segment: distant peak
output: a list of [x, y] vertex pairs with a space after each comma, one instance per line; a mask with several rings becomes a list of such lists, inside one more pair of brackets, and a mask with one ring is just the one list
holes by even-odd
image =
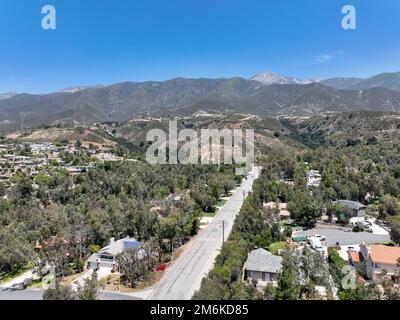
[[5, 100], [13, 97], [17, 95], [18, 95], [18, 93], [12, 92], [6, 92], [8, 93], [3, 93], [1, 94], [0, 92], [0, 100]]
[[85, 90], [91, 88], [99, 88], [104, 86], [102, 85], [97, 85], [93, 87], [87, 86], [75, 86], [69, 87], [62, 89], [61, 89], [56, 92], [61, 93], [74, 93]]
[[313, 83], [317, 83], [321, 81], [321, 78], [311, 79], [296, 79], [298, 78], [284, 76], [270, 71], [264, 71], [266, 72], [261, 72], [250, 78], [250, 80], [257, 81], [262, 83], [266, 85], [279, 84], [300, 84], [300, 85]]

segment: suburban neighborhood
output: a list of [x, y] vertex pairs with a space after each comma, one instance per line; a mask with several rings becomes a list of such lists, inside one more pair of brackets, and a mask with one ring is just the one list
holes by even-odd
[[[362, 319], [374, 310], [384, 314], [390, 301], [400, 301], [400, 84], [400, 0], [355, 0], [348, 4], [340, 0], [280, 1], [276, 0], [106, 1], [51, 0], [47, 1], [3, 0], [0, 5], [0, 220], [0, 299], [13, 318], [22, 311], [56, 317], [65, 310], [84, 316], [75, 306], [87, 300], [88, 317], [150, 319], [174, 318], [272, 317], [271, 310], [290, 318], [336, 316]], [[127, 308], [102, 305], [98, 300], [127, 300]], [[18, 308], [7, 301], [32, 301], [44, 301]]]

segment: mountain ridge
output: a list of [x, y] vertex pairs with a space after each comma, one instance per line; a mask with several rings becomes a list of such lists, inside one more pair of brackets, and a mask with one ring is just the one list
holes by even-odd
[[277, 84], [265, 85], [257, 81], [237, 77], [212, 79], [202, 78], [195, 79], [177, 78], [165, 81], [129, 82], [124, 82], [102, 87], [94, 87], [74, 92], [58, 92], [45, 95], [19, 94], [6, 100], [0, 100], [0, 130], [12, 130], [19, 127], [22, 122], [27, 126], [35, 127], [47, 124], [86, 122], [88, 123], [116, 121], [125, 121], [134, 117], [146, 115], [157, 116], [165, 116], [178, 115], [190, 116], [200, 110], [208, 112], [229, 113], [252, 113], [256, 115], [273, 117], [284, 116], [309, 116], [324, 113], [368, 110], [373, 111], [400, 111], [400, 91], [381, 88], [372, 88], [368, 90], [338, 90], [319, 83], [303, 84]]
[[328, 79], [321, 82], [323, 84], [332, 87], [336, 89], [353, 90], [366, 90], [378, 87], [381, 87], [393, 90], [400, 91], [400, 72], [391, 72], [393, 73], [386, 72], [388, 73], [383, 73], [367, 78], [352, 78], [340, 77]]

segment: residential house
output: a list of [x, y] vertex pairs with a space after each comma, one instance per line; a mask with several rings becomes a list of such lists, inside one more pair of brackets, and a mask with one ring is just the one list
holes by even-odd
[[360, 251], [362, 258], [365, 262], [366, 273], [368, 278], [373, 281], [380, 280], [381, 272], [385, 270], [388, 276], [394, 277], [399, 267], [400, 257], [400, 247], [394, 247], [382, 245], [371, 245], [367, 246], [364, 242], [360, 246]]
[[275, 285], [277, 281], [277, 274], [281, 271], [282, 267], [282, 257], [280, 256], [273, 255], [265, 249], [259, 248], [249, 253], [247, 260], [244, 266], [244, 273], [245, 279], [250, 281], [257, 280], [257, 287], [262, 288], [270, 283]]
[[349, 218], [356, 217], [362, 217], [366, 215], [366, 211], [367, 207], [359, 202], [355, 201], [345, 200], [338, 200], [336, 203], [340, 204], [344, 209], [345, 213]]
[[307, 188], [311, 189], [311, 188], [315, 187], [319, 187], [320, 183], [321, 185], [322, 177], [319, 171], [315, 170], [311, 170], [307, 172]]
[[290, 219], [290, 213], [287, 208], [287, 203], [281, 203], [269, 202], [262, 205], [266, 208], [271, 209], [278, 209], [279, 211], [279, 215], [281, 220], [286, 220]]
[[67, 170], [70, 175], [78, 175], [82, 173], [84, 171], [81, 168], [77, 167], [66, 167], [65, 169]]
[[117, 263], [116, 262], [117, 256], [129, 248], [140, 248], [141, 243], [130, 237], [126, 237], [126, 238], [115, 241], [115, 239], [111, 237], [109, 245], [101, 249], [98, 253], [94, 253], [88, 260], [88, 268], [93, 270], [103, 268], [108, 268], [115, 271], [117, 267]]
[[98, 160], [105, 161], [121, 161], [125, 159], [122, 157], [120, 157], [110, 153], [100, 153], [98, 154], [94, 154], [94, 158], [95, 156]]

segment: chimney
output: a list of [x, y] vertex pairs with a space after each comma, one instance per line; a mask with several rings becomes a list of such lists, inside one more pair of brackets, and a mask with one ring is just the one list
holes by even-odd
[[360, 251], [362, 255], [364, 260], [368, 260], [370, 253], [371, 249], [369, 248], [365, 242], [362, 242], [359, 247], [360, 247]]

